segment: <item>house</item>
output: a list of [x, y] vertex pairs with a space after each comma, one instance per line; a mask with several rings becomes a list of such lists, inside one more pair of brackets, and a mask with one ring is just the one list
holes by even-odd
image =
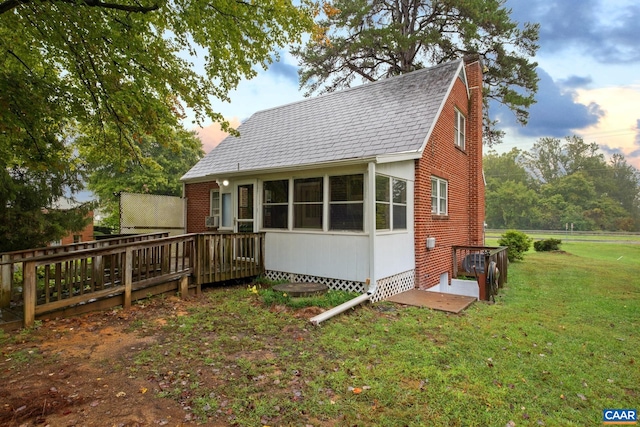
[[[94, 212], [91, 210], [86, 213], [87, 224], [83, 229], [75, 232], [69, 232], [59, 240], [50, 242], [49, 246], [53, 246], [68, 245], [76, 243], [86, 242], [94, 240], [94, 223], [93, 225]], [[81, 203], [69, 199], [65, 197], [62, 197], [55, 201], [52, 207], [54, 209], [64, 211], [70, 211], [79, 207]]]
[[187, 208], [187, 232], [265, 232], [265, 269], [269, 278], [320, 282], [337, 289], [364, 291], [367, 283], [375, 283], [377, 299], [415, 287], [424, 289], [449, 281], [452, 275], [452, 245], [483, 245], [484, 187], [482, 172], [482, 65], [475, 56], [255, 113], [239, 127], [240, 137], [229, 136], [182, 177]]

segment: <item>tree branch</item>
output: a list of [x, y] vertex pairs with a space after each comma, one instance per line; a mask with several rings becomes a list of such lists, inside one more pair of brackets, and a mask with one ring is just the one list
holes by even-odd
[[[150, 6], [130, 5], [115, 3], [109, 3], [98, 0], [87, 0], [83, 1], [73, 0], [49, 0], [49, 3], [54, 3], [58, 2], [62, 3], [66, 3], [78, 6], [96, 7], [100, 8], [117, 10], [135, 13], [148, 13], [159, 9], [160, 5], [157, 3]], [[23, 4], [31, 3], [32, 0], [6, 0], [0, 4], [0, 16], [4, 13], [12, 10]]]

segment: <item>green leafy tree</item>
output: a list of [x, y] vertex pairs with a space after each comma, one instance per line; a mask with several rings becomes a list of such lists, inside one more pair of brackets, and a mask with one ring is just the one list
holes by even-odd
[[[350, 86], [354, 81], [373, 81], [390, 76], [405, 73], [473, 53], [479, 54], [485, 65], [485, 100], [494, 99], [507, 106], [514, 112], [518, 121], [523, 124], [527, 122], [529, 106], [533, 103], [538, 81], [535, 69], [537, 64], [531, 60], [538, 48], [538, 24], [525, 23], [520, 25], [510, 19], [510, 10], [504, 7], [504, 0], [337, 0], [325, 3], [313, 37], [303, 46], [292, 51], [301, 61], [301, 85], [307, 88], [307, 93], [332, 91]], [[490, 144], [497, 142], [500, 133], [485, 133], [485, 141]], [[485, 126], [491, 126], [485, 114]]]
[[[11, 210], [13, 224], [42, 229], [33, 219], [49, 208], [53, 200], [62, 195], [73, 195], [81, 186], [84, 163], [72, 156], [71, 142], [84, 136], [91, 136], [91, 142], [105, 153], [135, 153], [138, 139], [178, 128], [187, 108], [198, 122], [206, 118], [222, 123], [223, 129], [230, 130], [222, 116], [211, 108], [211, 98], [228, 101], [228, 94], [241, 79], [255, 76], [257, 67], [267, 67], [274, 58], [273, 51], [297, 40], [313, 26], [310, 8], [278, 0], [217, 0], [213, 2], [205, 0], [116, 0], [112, 1], [92, 0], [0, 0], [0, 150], [3, 154], [3, 179], [8, 190], [0, 193], [2, 209]], [[18, 210], [15, 200], [33, 197]], [[196, 64], [204, 70], [203, 75], [197, 72]], [[148, 162], [138, 157], [138, 164]]]
[[[95, 145], [90, 135], [78, 139], [75, 145], [86, 161], [90, 171], [87, 178], [88, 188], [99, 197], [101, 212], [106, 215], [103, 223], [114, 228], [118, 227], [119, 209], [119, 192], [144, 193], [175, 196], [182, 196], [182, 185], [179, 179], [204, 155], [201, 142], [194, 133], [180, 128], [176, 129], [160, 129], [153, 135], [137, 136], [133, 146], [125, 146], [118, 150], [108, 150], [107, 147], [118, 146], [117, 141], [108, 141], [98, 146]], [[111, 129], [105, 136], [117, 139], [117, 130]]]
[[486, 221], [490, 228], [515, 228], [515, 227], [527, 229], [533, 226], [534, 218], [531, 213], [540, 201], [535, 191], [526, 187], [522, 182], [507, 181], [503, 181], [499, 187], [487, 191], [485, 196], [486, 204]]

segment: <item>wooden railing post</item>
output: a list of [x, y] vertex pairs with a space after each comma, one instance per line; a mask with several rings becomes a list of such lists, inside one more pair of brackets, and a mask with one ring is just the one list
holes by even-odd
[[23, 290], [24, 312], [24, 327], [27, 328], [33, 326], [35, 322], [36, 294], [36, 266], [35, 262], [23, 262]]
[[127, 248], [124, 253], [124, 273], [123, 280], [125, 288], [124, 295], [123, 308], [128, 310], [131, 306], [132, 288], [133, 263], [132, 265], [133, 257], [133, 252], [131, 248]]
[[0, 258], [3, 263], [7, 262], [7, 264], [0, 265], [0, 309], [10, 307], [11, 295], [12, 284], [13, 280], [12, 269], [13, 265], [8, 263], [10, 260], [10, 255], [5, 254]]

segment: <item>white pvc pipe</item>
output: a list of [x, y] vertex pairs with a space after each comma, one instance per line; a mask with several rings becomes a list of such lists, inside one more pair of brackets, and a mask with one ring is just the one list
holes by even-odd
[[369, 291], [369, 292], [359, 296], [353, 299], [333, 308], [322, 313], [310, 319], [310, 322], [316, 325], [323, 321], [328, 319], [349, 309], [370, 299], [373, 292]]

